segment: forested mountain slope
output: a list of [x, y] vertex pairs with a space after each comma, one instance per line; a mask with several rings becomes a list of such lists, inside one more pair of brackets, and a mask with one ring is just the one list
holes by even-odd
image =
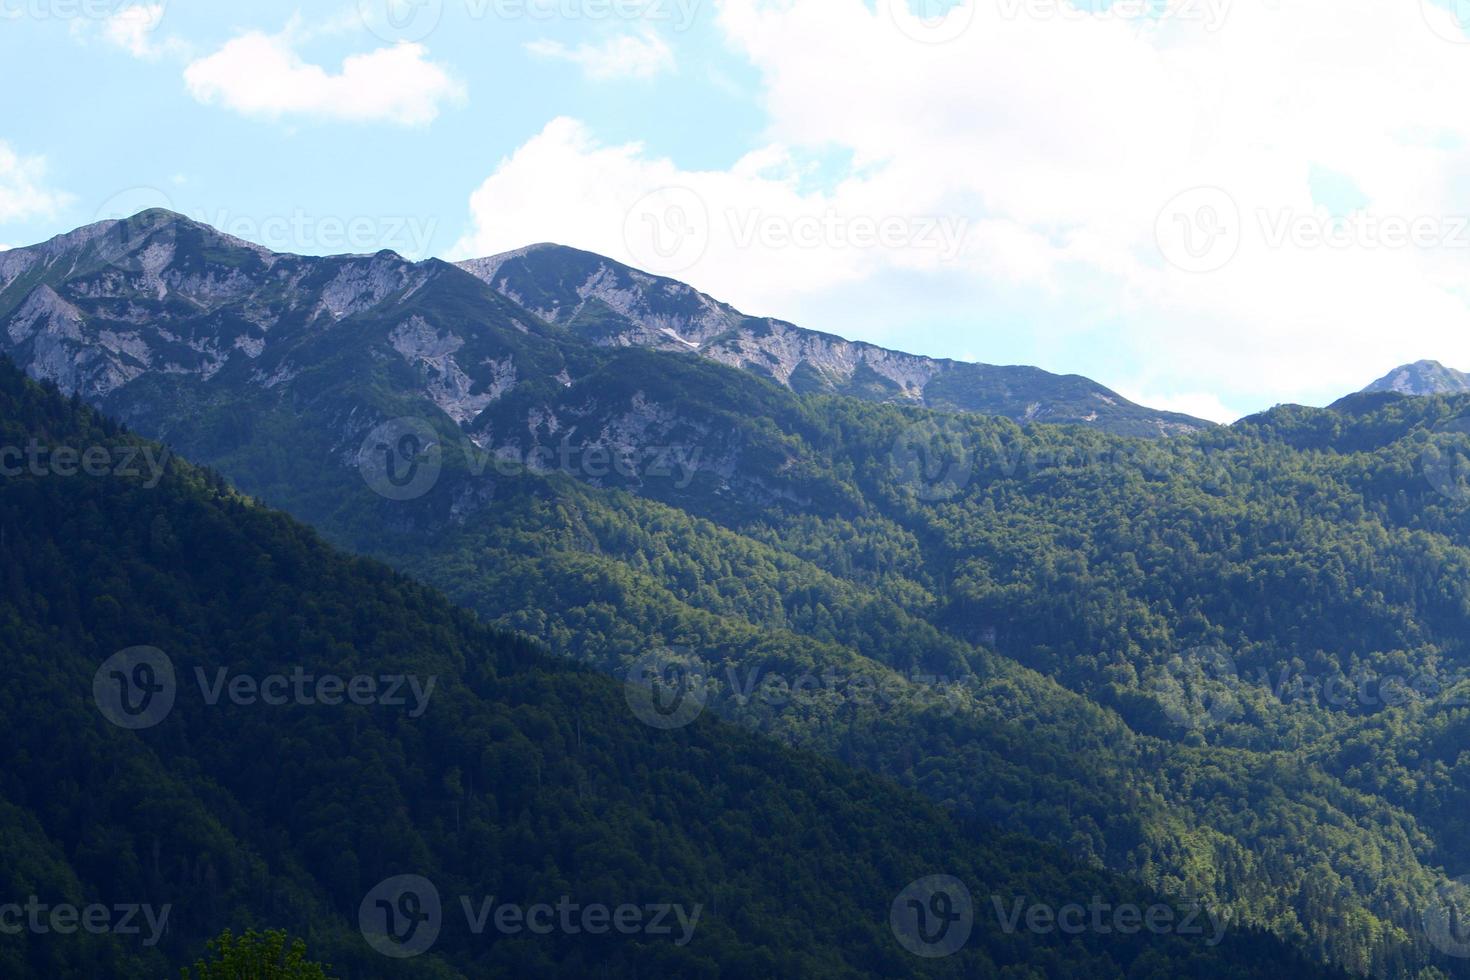
[[[438, 596], [373, 562], [337, 555], [311, 531], [238, 495], [210, 472], [169, 461], [90, 410], [43, 391], [0, 363], [0, 446], [31, 447], [18, 474], [9, 453], [0, 487], [0, 646], [13, 678], [0, 695], [9, 762], [0, 777], [4, 896], [46, 904], [143, 906], [159, 928], [137, 935], [25, 930], [0, 936], [0, 970], [8, 977], [156, 977], [193, 958], [206, 938], [227, 927], [287, 926], [342, 976], [963, 976], [1274, 977], [1286, 963], [1303, 976], [1322, 975], [1272, 939], [1234, 926], [1202, 935], [1006, 930], [995, 902], [1157, 904], [1148, 891], [1020, 838], [952, 817], [887, 783], [703, 717], [674, 730], [644, 723], [616, 681], [559, 663], [525, 641], [485, 628]], [[629, 935], [473, 933], [455, 897], [647, 907], [673, 904], [685, 914], [667, 935], [650, 927]], [[935, 873], [959, 878], [972, 894], [973, 934], [950, 956], [925, 959], [906, 951], [889, 925], [890, 907], [913, 881]], [[409, 874], [429, 879], [444, 900], [435, 939], [413, 958], [381, 956], [358, 931], [360, 911], [388, 878]], [[362, 700], [316, 685], [274, 704], [266, 677], [304, 672], [315, 678], [413, 678], [415, 697], [399, 705], [381, 687]], [[146, 662], [156, 696], [110, 698], [109, 663], [131, 679]], [[231, 693], [212, 701], [196, 673], [229, 675]], [[234, 682], [260, 681], [259, 699]]]
[[[1470, 566], [1463, 399], [1357, 395], [1328, 410], [1288, 408], [1168, 441], [1121, 438], [1081, 427], [1029, 425], [793, 390], [690, 353], [600, 347], [505, 300], [501, 314], [470, 314], [488, 288], [451, 268], [369, 315], [314, 319], [284, 331], [291, 383], [241, 386], [185, 372], [151, 372], [94, 399], [346, 546], [411, 571], [495, 623], [540, 637], [554, 650], [620, 673], [657, 649], [707, 672], [712, 714], [899, 780], [956, 813], [1042, 838], [1081, 859], [1269, 929], [1320, 958], [1386, 977], [1466, 970], [1425, 922], [1470, 863], [1462, 830], [1468, 719], [1461, 695]], [[466, 344], [502, 344], [485, 359], [513, 358], [519, 380], [466, 419], [444, 353], [392, 341], [417, 316]], [[120, 318], [151, 280], [128, 260], [74, 274], [52, 263], [46, 274]], [[147, 310], [148, 323], [182, 337], [168, 317], [193, 317], [203, 300]], [[101, 331], [79, 348], [109, 351]]]

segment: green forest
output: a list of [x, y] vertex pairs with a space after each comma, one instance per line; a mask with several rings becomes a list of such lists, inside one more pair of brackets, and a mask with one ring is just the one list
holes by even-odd
[[[495, 627], [375, 561], [339, 554], [308, 528], [237, 493], [219, 475], [174, 459], [160, 481], [25, 474], [0, 481], [0, 565], [6, 574], [0, 635], [12, 679], [0, 692], [9, 756], [0, 778], [3, 896], [168, 911], [162, 935], [21, 930], [0, 935], [0, 972], [9, 977], [254, 976], [269, 960], [276, 976], [707, 976], [1256, 977], [1332, 975], [1265, 933], [1232, 924], [1220, 936], [1005, 930], [994, 903], [1161, 905], [1167, 898], [1052, 847], [953, 812], [883, 779], [707, 716], [672, 732], [641, 723], [629, 710], [623, 685]], [[699, 905], [702, 913], [690, 937], [483, 934], [455, 915], [450, 896]], [[438, 678], [429, 707], [416, 718], [389, 704], [211, 702], [189, 680], [194, 671], [270, 676], [294, 665], [343, 676], [403, 674]], [[115, 450], [139, 445], [122, 427], [0, 365], [0, 443]], [[359, 931], [358, 906], [380, 881], [408, 873], [430, 879], [447, 901], [437, 942], [411, 960], [380, 956]], [[909, 883], [938, 872], [963, 880], [975, 899], [972, 935], [953, 956], [924, 960], [903, 949], [889, 925], [889, 906]], [[105, 718], [93, 677], [118, 651], [145, 645], [166, 653], [179, 679], [167, 716], [134, 731]]]
[[[1455, 463], [1456, 434], [1435, 431], [1470, 408], [1465, 399], [1364, 398], [1323, 410], [1286, 408], [1224, 428], [1160, 443], [981, 416], [947, 416], [826, 396], [799, 398], [712, 364], [630, 351], [566, 399], [592, 418], [614, 416], [635, 397], [678, 399], [681, 426], [711, 434], [710, 455], [736, 444], [746, 478], [624, 481], [490, 467], [445, 426], [445, 475], [421, 501], [385, 501], [366, 491], [355, 471], [307, 468], [252, 432], [217, 457], [204, 441], [181, 444], [320, 528], [336, 542], [395, 564], [496, 623], [602, 669], [622, 670], [650, 648], [678, 648], [710, 666], [714, 705], [737, 724], [893, 778], [945, 807], [1055, 844], [1086, 863], [1126, 873], [1174, 897], [1206, 902], [1358, 972], [1409, 976], [1438, 959], [1421, 919], [1470, 862], [1461, 834], [1467, 655], [1459, 625], [1470, 606], [1466, 499], [1427, 458]], [[826, 673], [892, 682], [905, 692], [876, 702], [825, 692], [787, 700], [740, 697], [753, 677], [798, 678]], [[895, 463], [893, 448], [918, 426], [934, 472], [964, 472], [964, 484], [940, 494]], [[466, 515], [452, 512], [471, 493], [484, 499]]]

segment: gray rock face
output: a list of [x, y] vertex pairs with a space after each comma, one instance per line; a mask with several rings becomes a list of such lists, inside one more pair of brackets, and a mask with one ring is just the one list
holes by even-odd
[[[1033, 368], [969, 364], [908, 354], [805, 329], [777, 319], [750, 317], [678, 281], [652, 276], [586, 252], [546, 244], [454, 266], [435, 260], [411, 263], [393, 253], [316, 257], [273, 253], [167, 211], [148, 211], [127, 220], [100, 222], [37, 245], [0, 253], [0, 349], [30, 373], [146, 427], [151, 403], [133, 391], [158, 384], [194, 404], [300, 404], [350, 391], [355, 398], [421, 397], [479, 440], [486, 437], [477, 421], [512, 392], [537, 383], [568, 390], [598, 362], [585, 356], [589, 349], [645, 348], [693, 355], [749, 372], [800, 394], [830, 392], [871, 400], [1004, 415], [1023, 422], [1069, 422], [1126, 434], [1158, 437], [1206, 426], [1203, 421], [1137, 406], [1084, 377], [1055, 375]], [[344, 409], [335, 416], [353, 420], [336, 438], [346, 444], [374, 413]], [[657, 420], [634, 418], [630, 431]]]
[[1151, 410], [1134, 404], [1102, 386], [1078, 376], [1058, 376], [1033, 368], [972, 364], [899, 352], [807, 329], [776, 319], [750, 317], [686, 284], [647, 274], [594, 254], [543, 243], [499, 255], [460, 262], [459, 267], [484, 281], [509, 300], [602, 346], [694, 352], [728, 366], [751, 371], [801, 393], [825, 391], [881, 401], [917, 404], [937, 409], [1006, 415], [1019, 421], [1071, 422], [1134, 435], [1160, 436], [1188, 432], [1212, 424], [1189, 416]]
[[1393, 392], [1412, 396], [1460, 393], [1470, 391], [1470, 374], [1446, 367], [1437, 361], [1423, 360], [1398, 367], [1362, 390], [1364, 392]]
[[[199, 382], [220, 381], [268, 390], [290, 384], [338, 345], [378, 341], [376, 316], [403, 307], [439, 275], [471, 281], [443, 263], [411, 263], [391, 253], [323, 258], [280, 255], [167, 212], [153, 210], [124, 221], [101, 222], [37, 245], [0, 253], [0, 347], [36, 378], [54, 382], [64, 391], [98, 403], [145, 374]], [[465, 343], [455, 332], [432, 325], [420, 314], [399, 318], [386, 343], [420, 373], [423, 392], [459, 423], [467, 422], [512, 384], [518, 373], [512, 358], [482, 356], [465, 365], [454, 354]]]

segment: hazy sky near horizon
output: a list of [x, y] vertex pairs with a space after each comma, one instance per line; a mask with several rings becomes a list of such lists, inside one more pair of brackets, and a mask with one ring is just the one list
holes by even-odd
[[1470, 120], [1459, 104], [1470, 85], [1470, 4], [1433, 0], [1117, 0], [1083, 8], [1062, 0], [392, 0], [227, 5], [194, 0], [0, 0], [0, 244], [25, 245], [89, 222], [161, 205], [279, 250], [318, 253], [394, 249], [409, 257], [465, 258], [549, 240], [585, 248], [688, 282], [749, 312], [919, 353], [1085, 374], [1141, 402], [1225, 421], [1284, 401], [1323, 404], [1405, 362], [1429, 357], [1470, 369]]

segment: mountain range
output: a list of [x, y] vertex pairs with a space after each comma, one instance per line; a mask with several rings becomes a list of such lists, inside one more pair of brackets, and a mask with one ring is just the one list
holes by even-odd
[[[924, 800], [945, 820], [1036, 840], [1079, 865], [1119, 876], [1356, 974], [1414, 977], [1465, 975], [1465, 959], [1437, 926], [1470, 857], [1465, 616], [1470, 615], [1470, 486], [1454, 421], [1470, 413], [1470, 396], [1357, 396], [1326, 410], [1286, 405], [1231, 425], [1180, 428], [1136, 405], [1083, 422], [1097, 385], [1010, 370], [1036, 388], [987, 392], [977, 367], [940, 362], [904, 375], [917, 359], [738, 314], [687, 287], [553, 245], [457, 266], [380, 255], [313, 258], [275, 254], [159, 211], [127, 221], [97, 225], [0, 258], [0, 344], [25, 371], [220, 473], [248, 497], [280, 506], [330, 540], [432, 585], [484, 622], [605, 673], [624, 674], [651, 650], [668, 650], [709, 677], [710, 714], [735, 727]], [[943, 394], [951, 383], [1006, 410], [967, 411]], [[1019, 949], [994, 964], [1068, 976]], [[280, 560], [247, 565], [268, 579]]]
[[[592, 254], [550, 244], [452, 266], [434, 259], [412, 264], [393, 254], [321, 258], [278, 255], [167, 211], [148, 211], [124, 221], [99, 222], [34, 247], [0, 252], [0, 313], [9, 319], [4, 349], [68, 389], [103, 398], [144, 375], [186, 375], [271, 389], [290, 384], [312, 361], [314, 346], [346, 333], [358, 344], [367, 332], [381, 355], [391, 351], [422, 375], [424, 389], [447, 414], [471, 428], [482, 411], [522, 381], [560, 378], [568, 386], [596, 360], [567, 353], [633, 347], [693, 353], [758, 374], [799, 393], [831, 392], [872, 400], [1003, 415], [1023, 421], [1070, 422], [1122, 433], [1152, 436], [1191, 431], [1209, 424], [1186, 416], [1146, 409], [1083, 377], [1053, 375], [1035, 368], [969, 364], [905, 354], [743, 314], [675, 281], [656, 278]], [[112, 284], [139, 274], [149, 288], [114, 296]], [[387, 333], [360, 328], [367, 321], [387, 325]], [[163, 316], [172, 326], [161, 332], [151, 326]]]
[[806, 329], [777, 319], [749, 316], [676, 280], [650, 275], [596, 254], [551, 244], [541, 244], [499, 255], [457, 263], [513, 302], [599, 346], [630, 347], [695, 352], [714, 361], [757, 373], [799, 393], [832, 393], [876, 401], [999, 415], [1021, 421], [1087, 424], [1122, 434], [1157, 436], [1190, 432], [1211, 424], [1189, 416], [1143, 408], [1081, 375], [1057, 376], [1033, 367], [976, 364], [903, 353]]
[[1389, 392], [1413, 396], [1460, 393], [1470, 391], [1470, 375], [1447, 367], [1434, 360], [1422, 360], [1413, 363], [1400, 366], [1363, 389], [1364, 393]]

